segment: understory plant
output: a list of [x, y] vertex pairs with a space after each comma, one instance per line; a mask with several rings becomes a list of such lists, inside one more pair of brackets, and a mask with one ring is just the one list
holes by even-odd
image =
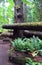
[[[21, 39], [23, 38], [18, 38], [14, 40], [11, 42], [13, 50], [15, 49], [16, 50], [22, 52], [31, 52], [31, 53], [36, 52], [40, 54], [41, 56], [42, 54], [42, 40], [37, 37], [33, 36], [33, 38], [27, 38]], [[35, 57], [35, 53], [34, 54]]]
[[42, 63], [38, 62], [34, 62], [31, 58], [27, 58], [27, 63], [24, 65], [42, 65]]

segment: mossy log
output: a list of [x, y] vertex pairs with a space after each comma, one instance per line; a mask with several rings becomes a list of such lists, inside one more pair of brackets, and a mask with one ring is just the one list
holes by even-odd
[[5, 32], [7, 33], [2, 33], [1, 36], [6, 38], [7, 37], [12, 38], [13, 37], [13, 33]]
[[38, 31], [40, 32], [36, 31], [32, 31], [24, 30], [23, 35], [24, 33], [24, 36], [29, 38], [34, 36], [38, 36], [41, 40], [42, 38], [42, 32]]
[[42, 22], [32, 22], [28, 23], [14, 23], [14, 25], [3, 25], [2, 27], [6, 29], [10, 29], [21, 30], [33, 30], [38, 31], [42, 31]]

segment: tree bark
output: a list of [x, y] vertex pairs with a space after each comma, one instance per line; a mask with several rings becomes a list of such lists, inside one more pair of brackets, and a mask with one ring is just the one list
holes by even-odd
[[19, 23], [24, 22], [23, 13], [23, 4], [22, 0], [14, 0], [15, 5], [14, 10], [15, 8], [15, 23]]
[[23, 33], [25, 37], [32, 38], [30, 37], [36, 36], [37, 37], [38, 36], [41, 40], [42, 38], [42, 32], [34, 31], [32, 31], [24, 30], [24, 33]]
[[[15, 17], [15, 23], [19, 23], [24, 22], [23, 11], [23, 4], [22, 0], [14, 0], [15, 6], [14, 8], [15, 12], [14, 19]], [[16, 37], [23, 37], [23, 29], [22, 31], [20, 30], [14, 30], [13, 35]]]

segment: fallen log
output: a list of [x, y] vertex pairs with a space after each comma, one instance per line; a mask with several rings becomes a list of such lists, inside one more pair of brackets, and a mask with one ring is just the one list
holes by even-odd
[[13, 33], [12, 33], [6, 32], [8, 33], [3, 33], [2, 32], [1, 37], [7, 38], [6, 37], [12, 38], [13, 37]]
[[37, 36], [42, 39], [42, 32], [38, 31], [40, 32], [36, 31], [32, 31], [24, 30], [23, 34], [25, 34], [23, 35], [29, 38], [34, 36], [32, 35]]
[[38, 31], [42, 31], [42, 22], [33, 22], [29, 23], [14, 23], [14, 25], [3, 25], [2, 27], [6, 29], [10, 29], [21, 30], [33, 30]]

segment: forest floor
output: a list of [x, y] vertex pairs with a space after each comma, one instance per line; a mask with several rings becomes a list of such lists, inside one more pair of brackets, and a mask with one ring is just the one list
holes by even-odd
[[2, 39], [1, 41], [0, 39], [0, 65], [13, 65], [9, 62], [8, 57], [8, 55], [9, 43], [3, 43]]
[[[8, 51], [10, 47], [10, 43], [9, 42], [3, 42], [3, 40], [0, 40], [0, 65], [16, 65], [16, 64], [13, 64], [11, 62], [9, 62], [9, 60], [8, 60], [9, 58], [8, 58]], [[34, 60], [38, 60], [39, 61], [42, 62], [42, 57], [38, 57], [36, 59], [34, 58]], [[18, 64], [17, 65], [18, 65]]]

